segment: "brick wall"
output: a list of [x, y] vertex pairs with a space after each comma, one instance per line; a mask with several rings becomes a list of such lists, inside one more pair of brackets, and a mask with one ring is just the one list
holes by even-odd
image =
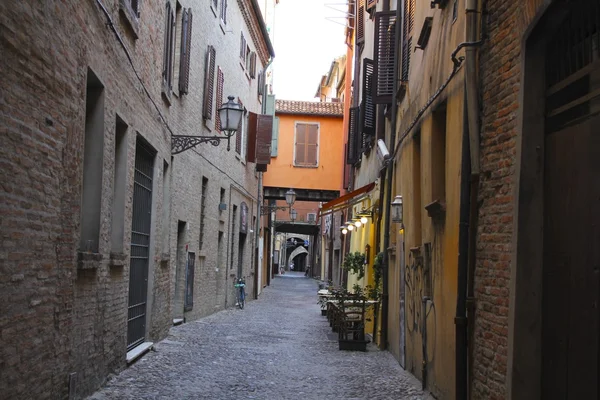
[[524, 30], [523, 9], [529, 6], [517, 1], [488, 0], [484, 16], [484, 30], [486, 34], [486, 41], [480, 52], [482, 95], [481, 174], [479, 200], [479, 217], [475, 287], [477, 306], [474, 337], [473, 399], [502, 399], [506, 397], [506, 388], [508, 345], [509, 286], [510, 278], [514, 208], [513, 197], [516, 174], [517, 117], [521, 67], [521, 41]]
[[[204, 127], [201, 117], [205, 50], [209, 43], [217, 48], [217, 64], [225, 71], [225, 94], [239, 97], [249, 111], [261, 112], [255, 79], [249, 79], [238, 61], [239, 31], [251, 36], [237, 3], [230, 2], [227, 26], [221, 26], [209, 3], [182, 2], [182, 7], [193, 7], [194, 15], [189, 95], [178, 97], [176, 79], [170, 107], [161, 95], [165, 3], [141, 1], [139, 23], [135, 28], [119, 8], [120, 0], [85, 1], [68, 0], [51, 5], [33, 0], [0, 2], [0, 127], [0, 244], [0, 391], [5, 398], [66, 398], [69, 393], [69, 374], [74, 373], [72, 397], [83, 398], [99, 387], [109, 374], [125, 367], [129, 276], [129, 261], [136, 138], [141, 137], [156, 150], [153, 179], [147, 327], [147, 339], [155, 341], [165, 338], [172, 323], [176, 265], [177, 221], [188, 221], [190, 250], [197, 253], [194, 309], [185, 317], [193, 319], [232, 305], [233, 287], [228, 268], [216, 268], [217, 231], [224, 231], [223, 265], [228, 261], [231, 205], [247, 202], [249, 230], [256, 210], [257, 179], [253, 165], [225, 150], [225, 144], [215, 147], [205, 144], [171, 159], [170, 134], [216, 134], [209, 124]], [[104, 86], [104, 143], [101, 188], [99, 251], [87, 270], [78, 267], [87, 81], [88, 67]], [[115, 130], [117, 115], [128, 125], [125, 200], [123, 220], [122, 250], [114, 245], [112, 236], [115, 160]], [[201, 188], [203, 175], [209, 179], [204, 247], [198, 251]], [[253, 289], [253, 233], [248, 231], [243, 264], [250, 294]], [[132, 66], [101, 8], [106, 10], [130, 54]], [[163, 193], [163, 163], [169, 164], [170, 193]], [[219, 213], [220, 188], [226, 189], [227, 210]], [[252, 50], [265, 45], [249, 42]], [[215, 99], [214, 111], [222, 102]], [[237, 234], [234, 255], [237, 261]]]

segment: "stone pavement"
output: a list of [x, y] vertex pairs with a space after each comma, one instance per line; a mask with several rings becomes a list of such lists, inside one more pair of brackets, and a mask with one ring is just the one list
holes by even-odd
[[288, 272], [281, 277], [276, 277], [256, 301], [247, 302], [244, 310], [229, 309], [196, 321], [173, 327], [168, 337], [155, 345], [155, 349], [107, 383], [105, 387], [89, 398], [94, 400], [111, 399], [292, 399], [430, 399], [420, 389], [420, 383], [400, 366], [390, 353], [377, 350], [372, 344], [367, 352], [355, 352], [339, 351], [337, 340], [331, 340], [331, 330], [317, 303], [317, 282], [298, 273]]

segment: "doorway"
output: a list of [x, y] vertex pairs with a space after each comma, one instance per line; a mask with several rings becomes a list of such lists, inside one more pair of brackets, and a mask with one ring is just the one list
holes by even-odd
[[544, 151], [544, 198], [542, 322], [542, 399], [598, 398], [600, 394], [598, 389], [600, 336], [600, 217], [600, 67], [599, 29], [600, 11], [597, 1], [583, 1], [571, 6], [565, 18], [549, 41], [546, 54], [546, 109]]
[[148, 280], [150, 249], [152, 206], [153, 168], [155, 152], [138, 138], [136, 148], [132, 218], [131, 247], [129, 279], [127, 336], [127, 351], [145, 342], [147, 303]]

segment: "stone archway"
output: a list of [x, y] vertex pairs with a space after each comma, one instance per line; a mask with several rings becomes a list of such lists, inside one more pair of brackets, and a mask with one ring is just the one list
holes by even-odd
[[304, 253], [308, 254], [308, 251], [302, 246], [298, 246], [295, 250], [291, 252], [289, 256], [287, 261], [287, 265], [290, 265], [290, 262], [297, 256]]

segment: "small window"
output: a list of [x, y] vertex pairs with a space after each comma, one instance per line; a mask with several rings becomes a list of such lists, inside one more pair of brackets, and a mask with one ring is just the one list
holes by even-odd
[[316, 221], [316, 213], [307, 213], [307, 222], [311, 223], [315, 223]]
[[319, 124], [312, 123], [305, 123], [297, 122], [295, 125], [295, 138], [294, 161], [294, 166], [307, 167], [318, 167], [318, 154]]

